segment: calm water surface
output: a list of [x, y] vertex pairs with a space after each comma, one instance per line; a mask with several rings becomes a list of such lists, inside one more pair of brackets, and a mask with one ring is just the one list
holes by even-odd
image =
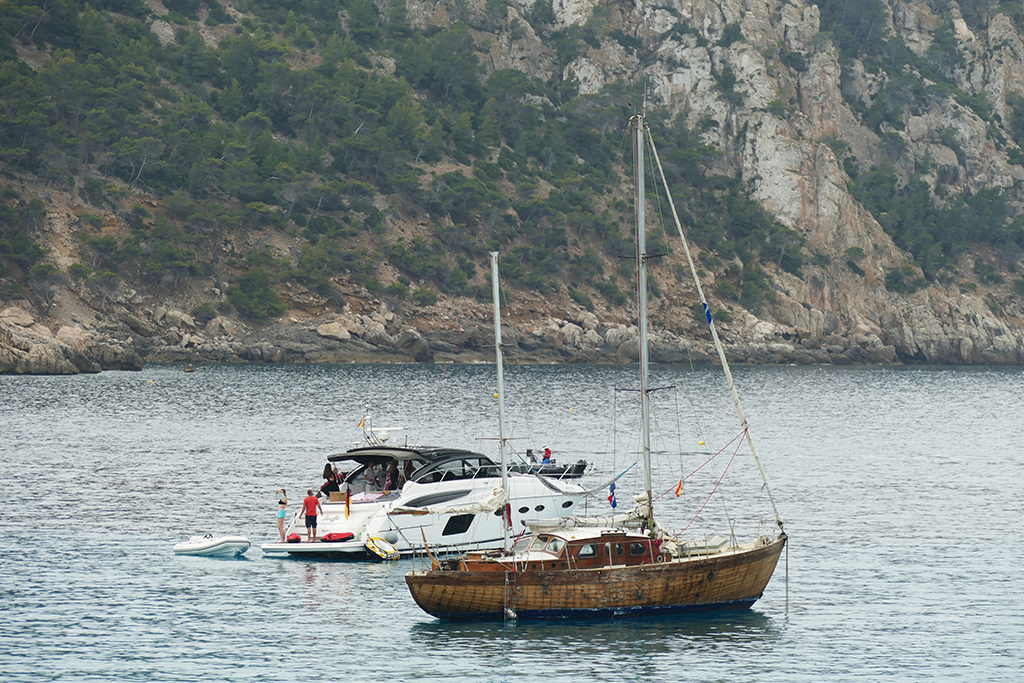
[[[274, 489], [285, 485], [293, 502], [319, 480], [324, 456], [356, 445], [358, 420], [367, 405], [377, 426], [396, 426], [412, 442], [468, 447], [495, 455], [494, 367], [352, 366], [325, 367], [205, 366], [191, 374], [174, 365], [80, 377], [0, 377], [0, 485], [6, 506], [0, 522], [0, 681], [444, 680], [449, 681], [789, 681], [908, 680], [1018, 681], [1024, 653], [1024, 543], [1021, 532], [1024, 484], [1024, 372], [1019, 368], [980, 369], [738, 368], [735, 373], [751, 428], [790, 538], [787, 567], [781, 563], [764, 596], [751, 610], [684, 618], [581, 622], [442, 623], [417, 609], [402, 580], [417, 560], [373, 564], [283, 560], [264, 557], [258, 544], [276, 537]], [[549, 443], [562, 461], [585, 458], [596, 465], [587, 483], [596, 486], [636, 460], [635, 391], [633, 367], [507, 367], [507, 416], [516, 451]], [[718, 370], [656, 367], [651, 386], [677, 388], [656, 393], [654, 416], [662, 491], [707, 457], [679, 452], [725, 448], [739, 430]], [[255, 544], [242, 560], [176, 557], [172, 544], [206, 532], [247, 535]], [[687, 524], [705, 499], [699, 488], [720, 476], [731, 449], [658, 509], [668, 525]], [[733, 515], [746, 523], [745, 504], [767, 505], [748, 456], [740, 452], [723, 486]], [[716, 500], [693, 525], [715, 527], [725, 514]], [[639, 489], [635, 468], [619, 482], [620, 503]], [[602, 496], [592, 511], [609, 511]]]

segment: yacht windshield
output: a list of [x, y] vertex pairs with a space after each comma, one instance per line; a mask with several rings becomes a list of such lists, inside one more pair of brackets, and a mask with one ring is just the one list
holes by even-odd
[[496, 466], [487, 458], [470, 458], [448, 460], [423, 469], [414, 473], [414, 480], [419, 483], [432, 483], [444, 481], [492, 477], [500, 477], [500, 468]]

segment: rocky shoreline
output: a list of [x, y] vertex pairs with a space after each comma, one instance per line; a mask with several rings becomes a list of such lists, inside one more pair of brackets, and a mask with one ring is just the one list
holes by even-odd
[[[178, 310], [156, 309], [149, 321], [125, 311], [108, 321], [103, 329], [85, 330], [79, 325], [63, 325], [54, 332], [22, 307], [10, 306], [0, 311], [0, 374], [66, 374], [93, 373], [105, 370], [141, 370], [146, 363], [429, 363], [437, 362], [482, 363], [493, 362], [493, 331], [491, 326], [475, 320], [422, 332], [389, 313], [337, 318], [330, 322], [290, 320], [252, 329], [221, 316], [202, 324]], [[505, 359], [509, 364], [566, 363], [609, 364], [635, 362], [639, 343], [637, 328], [620, 324], [603, 324], [589, 312], [574, 321], [550, 319], [536, 324], [507, 325], [503, 329]], [[761, 341], [735, 336], [726, 324], [722, 334], [728, 361], [741, 364], [901, 364], [896, 349], [870, 334], [851, 341], [837, 336], [823, 340], [793, 338], [786, 332]], [[662, 363], [718, 364], [718, 357], [710, 341], [684, 339], [668, 331], [651, 331], [652, 362]]]

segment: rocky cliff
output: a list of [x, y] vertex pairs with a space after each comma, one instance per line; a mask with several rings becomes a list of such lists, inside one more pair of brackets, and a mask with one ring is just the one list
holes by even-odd
[[[843, 64], [831, 36], [821, 32], [819, 7], [801, 0], [662, 0], [635, 2], [553, 1], [556, 28], [583, 27], [599, 19], [637, 42], [600, 38], [563, 67], [563, 78], [576, 80], [581, 94], [596, 93], [617, 79], [647, 84], [650, 107], [664, 108], [720, 153], [714, 172], [741, 178], [778, 221], [802, 235], [806, 254], [815, 254], [799, 275], [766, 265], [772, 294], [755, 313], [714, 294], [715, 271], [704, 272], [713, 306], [731, 312], [721, 329], [731, 361], [758, 363], [1024, 363], [1024, 305], [1008, 278], [979, 282], [976, 264], [989, 256], [981, 252], [960, 254], [955, 276], [907, 292], [889, 291], [887, 273], [919, 269], [849, 191], [851, 169], [869, 170], [886, 158], [894, 161], [900, 183], [921, 170], [933, 193], [974, 193], [990, 187], [1002, 187], [1018, 215], [1024, 167], [1010, 161], [1020, 150], [1011, 136], [954, 97], [932, 98], [930, 107], [906, 106], [903, 126], [868, 127], [863, 116], [890, 77], [855, 60]], [[137, 291], [124, 284], [106, 297], [69, 283], [45, 308], [25, 295], [0, 304], [0, 372], [67, 373], [142, 366], [140, 360], [298, 362], [490, 360], [490, 307], [471, 300], [446, 298], [427, 306], [389, 302], [339, 277], [348, 305], [332, 311], [324, 298], [293, 284], [279, 286], [290, 312], [265, 326], [222, 315], [202, 322], [189, 313], [199, 302], [224, 300], [224, 294], [204, 281], [184, 283], [171, 290]], [[636, 356], [636, 333], [629, 307], [590, 312], [566, 297], [514, 292], [508, 306], [510, 362], [624, 362]], [[1012, 120], [1011, 103], [1024, 92], [1024, 44], [1008, 17], [995, 13], [984, 29], [970, 28], [950, 2], [958, 61], [951, 71], [961, 92], [987, 98], [997, 123]], [[664, 294], [652, 304], [654, 359], [663, 362], [715, 362], [708, 335], [692, 317], [693, 287], [675, 277], [669, 265], [653, 269]], [[524, 19], [535, 3], [519, 0], [488, 30], [473, 31], [490, 69], [516, 69], [546, 80], [559, 68], [556, 53]], [[893, 1], [888, 4], [888, 30], [920, 56], [930, 49], [941, 21], [926, 2]], [[76, 259], [71, 225], [75, 199], [54, 188], [44, 188], [50, 213], [42, 232], [58, 265]], [[451, 23], [456, 1], [409, 0], [408, 20], [419, 27]], [[269, 240], [278, 254], [295, 256], [297, 239], [281, 232]], [[720, 76], [727, 67], [735, 76], [734, 97], [724, 98]], [[469, 7], [483, 15], [489, 5], [479, 0]], [[34, 182], [26, 177], [21, 189], [32, 194]]]

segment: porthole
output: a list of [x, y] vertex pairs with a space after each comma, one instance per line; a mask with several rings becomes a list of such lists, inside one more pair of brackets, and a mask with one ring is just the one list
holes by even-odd
[[519, 508], [518, 511], [521, 514], [525, 514], [529, 512], [529, 508], [524, 506]]
[[545, 508], [545, 506], [541, 504], [534, 507], [535, 512], [542, 512]]
[[504, 511], [503, 509], [499, 509], [494, 511], [494, 516], [499, 517], [501, 517]]
[[566, 501], [562, 503], [561, 507], [564, 509], [564, 508], [568, 508], [573, 506], [573, 501]]

